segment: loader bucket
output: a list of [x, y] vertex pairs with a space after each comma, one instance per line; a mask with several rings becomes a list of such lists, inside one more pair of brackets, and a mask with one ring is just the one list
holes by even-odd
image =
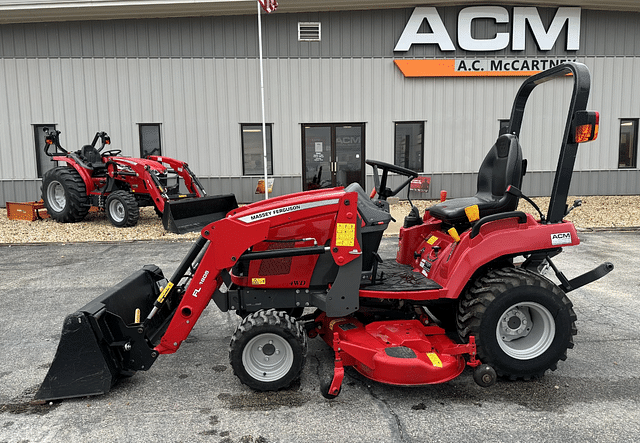
[[153, 347], [157, 337], [162, 335], [175, 309], [168, 305], [164, 306], [146, 326], [136, 322], [136, 309], [140, 309], [140, 318], [144, 319], [148, 314], [160, 292], [160, 286], [167, 284], [162, 272], [156, 265], [147, 265], [78, 310], [65, 318], [58, 348], [48, 372], [34, 399], [38, 401], [45, 401], [101, 394], [107, 393], [120, 377], [133, 375], [137, 370], [148, 370], [158, 356]]
[[238, 207], [235, 195], [231, 194], [196, 198], [190, 198], [166, 201], [162, 219], [164, 228], [168, 231], [181, 234], [200, 230], [210, 223], [224, 218], [228, 212]]

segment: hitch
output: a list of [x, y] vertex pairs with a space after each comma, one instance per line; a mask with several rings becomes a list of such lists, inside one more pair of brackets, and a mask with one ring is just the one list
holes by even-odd
[[591, 270], [569, 281], [566, 277], [555, 265], [551, 260], [549, 256], [546, 256], [546, 261], [553, 270], [560, 283], [560, 288], [566, 293], [579, 288], [605, 276], [614, 269], [614, 265], [610, 262], [606, 262]]

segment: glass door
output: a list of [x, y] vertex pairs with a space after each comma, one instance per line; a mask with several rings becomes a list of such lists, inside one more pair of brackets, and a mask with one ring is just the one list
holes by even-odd
[[304, 190], [333, 187], [332, 173], [331, 172], [333, 163], [332, 148], [332, 130], [331, 126], [303, 126], [303, 139], [304, 145], [303, 149], [304, 175], [303, 180]]
[[336, 161], [335, 170], [335, 186], [346, 186], [354, 182], [358, 182], [362, 187], [363, 183], [362, 177], [363, 167], [363, 125], [345, 125], [335, 127], [335, 157]]
[[363, 173], [364, 167], [364, 124], [308, 124], [302, 126], [303, 150], [303, 189], [308, 190], [341, 186], [346, 186], [353, 182], [357, 182], [363, 185], [364, 179]]

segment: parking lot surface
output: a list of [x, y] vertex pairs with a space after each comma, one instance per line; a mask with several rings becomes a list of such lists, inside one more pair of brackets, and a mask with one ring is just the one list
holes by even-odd
[[[555, 371], [536, 381], [500, 381], [489, 389], [476, 386], [469, 369], [451, 382], [423, 387], [393, 387], [370, 381], [348, 370], [339, 398], [327, 401], [319, 393], [319, 380], [332, 369], [332, 351], [319, 339], [310, 339], [307, 361], [300, 382], [281, 392], [256, 393], [241, 384], [233, 374], [228, 361], [228, 342], [240, 319], [233, 313], [221, 313], [212, 302], [176, 354], [160, 356], [151, 369], [119, 382], [108, 394], [41, 405], [30, 403], [55, 354], [64, 317], [147, 263], [157, 264], [170, 276], [191, 245], [187, 242], [157, 242], [94, 243], [0, 246], [0, 345], [3, 351], [0, 366], [0, 442], [94, 441], [233, 442], [459, 442], [463, 441], [524, 442], [631, 442], [640, 440], [640, 334], [637, 327], [640, 322], [640, 232], [581, 232], [581, 245], [567, 249], [553, 261], [570, 279], [608, 260], [616, 265], [614, 271], [600, 280], [568, 294], [578, 315], [575, 347]], [[394, 256], [395, 239], [383, 239], [383, 257]]]

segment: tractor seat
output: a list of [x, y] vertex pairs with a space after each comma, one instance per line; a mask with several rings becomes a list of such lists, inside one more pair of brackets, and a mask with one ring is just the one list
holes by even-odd
[[520, 188], [523, 177], [526, 171], [526, 160], [523, 160], [521, 147], [516, 136], [512, 134], [504, 134], [499, 137], [486, 156], [478, 172], [477, 193], [472, 197], [452, 199], [438, 204], [428, 209], [430, 215], [448, 224], [453, 225], [468, 222], [465, 211], [466, 207], [478, 205], [480, 218], [497, 213], [512, 211], [516, 210], [519, 198], [506, 192], [509, 185]]
[[101, 155], [92, 145], [86, 145], [81, 148], [80, 152], [80, 156], [95, 170], [106, 169], [106, 165], [103, 160]]
[[376, 205], [370, 198], [358, 183], [352, 183], [345, 188], [346, 192], [358, 192], [358, 212], [364, 224], [361, 228], [363, 261], [362, 271], [370, 271], [373, 266], [375, 258], [374, 253], [377, 253], [383, 234], [392, 219], [390, 212], [388, 210], [388, 203], [385, 201], [380, 201], [387, 210]]

